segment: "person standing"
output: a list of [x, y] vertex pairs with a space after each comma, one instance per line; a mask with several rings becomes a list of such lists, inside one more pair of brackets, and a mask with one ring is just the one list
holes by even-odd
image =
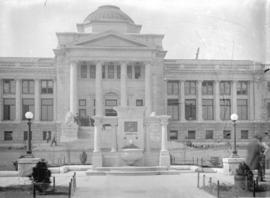
[[262, 175], [261, 157], [261, 155], [263, 151], [263, 147], [261, 141], [262, 143], [262, 136], [257, 134], [254, 136], [254, 140], [248, 144], [247, 148], [247, 152], [246, 163], [250, 169], [251, 170], [258, 170], [258, 175], [261, 179]]

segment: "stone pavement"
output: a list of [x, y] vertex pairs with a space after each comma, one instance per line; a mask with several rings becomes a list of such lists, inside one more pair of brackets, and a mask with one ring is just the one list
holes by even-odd
[[153, 198], [151, 197], [159, 198], [213, 198], [213, 196], [201, 190], [196, 187], [197, 183], [197, 173], [183, 173], [179, 175], [169, 175], [135, 176], [114, 176], [110, 175], [104, 176], [77, 176], [77, 188], [73, 198], [88, 198], [90, 197], [101, 198]]

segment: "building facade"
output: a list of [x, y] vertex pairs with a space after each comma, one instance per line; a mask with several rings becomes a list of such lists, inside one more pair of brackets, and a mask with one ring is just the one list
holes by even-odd
[[[270, 126], [270, 75], [265, 70], [266, 64], [247, 60], [205, 60], [165, 59], [166, 52], [161, 45], [164, 35], [150, 34], [140, 34], [141, 26], [134, 23], [132, 19], [117, 7], [113, 6], [102, 6], [85, 18], [83, 22], [77, 25], [77, 32], [69, 32], [57, 33], [58, 43], [54, 58], [0, 58], [0, 143], [5, 146], [18, 145], [24, 144], [27, 139], [27, 127], [24, 115], [28, 110], [34, 113], [33, 128], [33, 143], [40, 143], [50, 141], [54, 135], [60, 141], [66, 141], [70, 135], [75, 144], [77, 139], [87, 139], [93, 149], [95, 117], [101, 117], [105, 120], [102, 124], [101, 147], [112, 147], [112, 137], [105, 134], [109, 129], [108, 125], [113, 126], [116, 121], [106, 121], [119, 116], [115, 107], [145, 108], [144, 114], [146, 118], [152, 115], [171, 115], [167, 128], [169, 142], [182, 141], [190, 141], [200, 144], [231, 141], [232, 135], [232, 123], [229, 116], [236, 112], [239, 116], [237, 123], [237, 139], [241, 142], [248, 142], [254, 134], [267, 132]], [[69, 118], [67, 115], [72, 115], [78, 127], [72, 132], [65, 128]], [[148, 134], [153, 140], [157, 136]], [[139, 138], [134, 136], [134, 143]]]

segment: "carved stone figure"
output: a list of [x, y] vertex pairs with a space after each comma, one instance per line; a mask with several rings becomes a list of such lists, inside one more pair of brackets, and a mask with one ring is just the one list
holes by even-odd
[[72, 112], [68, 112], [65, 117], [65, 124], [68, 126], [70, 126], [74, 124], [74, 116]]

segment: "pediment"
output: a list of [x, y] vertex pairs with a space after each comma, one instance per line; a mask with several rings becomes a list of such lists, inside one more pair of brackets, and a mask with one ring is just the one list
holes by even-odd
[[132, 47], [140, 47], [144, 48], [148, 46], [144, 44], [127, 38], [112, 34], [108, 35], [102, 36], [92, 39], [90, 39], [82, 41], [76, 43], [75, 46], [88, 47]]

